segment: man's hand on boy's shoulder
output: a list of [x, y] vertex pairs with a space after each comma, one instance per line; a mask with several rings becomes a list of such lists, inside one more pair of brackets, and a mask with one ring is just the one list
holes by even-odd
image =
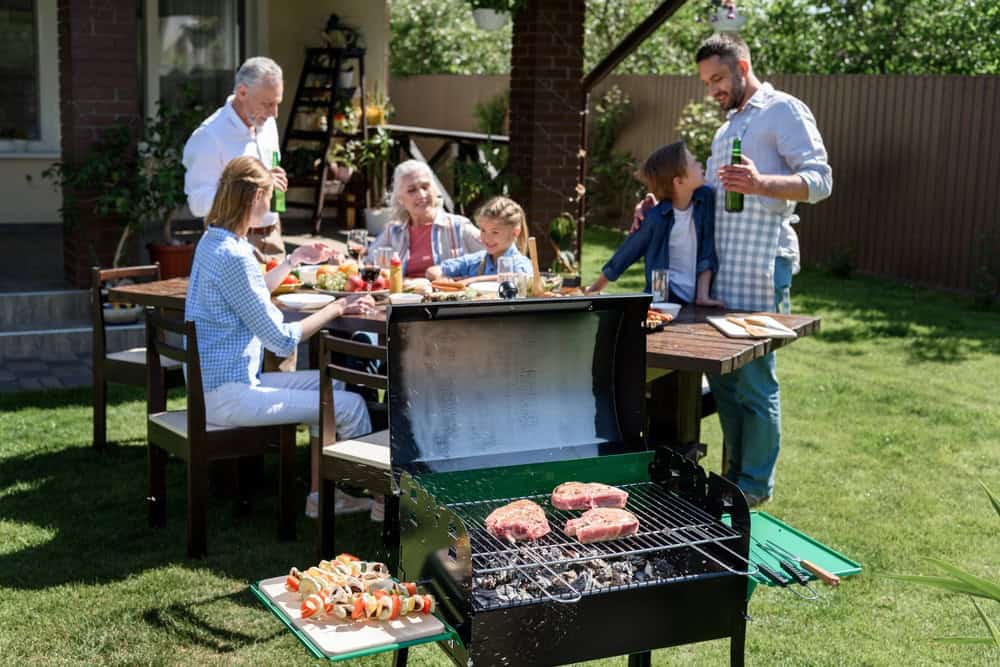
[[647, 211], [653, 207], [658, 203], [655, 197], [652, 193], [647, 193], [645, 197], [635, 206], [633, 217], [633, 222], [628, 233], [634, 233], [639, 229]]

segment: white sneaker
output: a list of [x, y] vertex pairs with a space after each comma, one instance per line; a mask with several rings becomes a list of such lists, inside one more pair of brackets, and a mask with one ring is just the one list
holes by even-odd
[[385, 518], [385, 500], [384, 496], [376, 496], [372, 504], [370, 514], [371, 521], [376, 522], [384, 522]]
[[334, 514], [339, 515], [351, 514], [370, 510], [373, 501], [369, 498], [357, 498], [343, 492], [338, 489], [335, 492]]

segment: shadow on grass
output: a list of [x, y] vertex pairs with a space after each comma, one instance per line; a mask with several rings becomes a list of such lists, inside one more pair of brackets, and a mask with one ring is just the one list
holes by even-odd
[[[0, 394], [0, 411], [4, 412], [27, 408], [91, 407], [93, 403], [93, 389], [89, 386], [66, 389], [51, 389]], [[108, 405], [116, 405], [138, 401], [145, 401], [145, 392], [143, 388], [114, 384], [109, 384], [107, 400]]]
[[231, 653], [252, 645], [286, 636], [288, 632], [283, 626], [269, 634], [250, 633], [226, 627], [219, 619], [231, 618], [233, 614], [227, 612], [232, 606], [259, 608], [261, 604], [247, 589], [239, 592], [170, 605], [160, 608], [149, 609], [141, 615], [145, 623], [162, 634], [169, 635], [177, 645], [194, 645], [203, 647], [219, 654]]
[[834, 280], [815, 269], [806, 269], [796, 280], [793, 289], [796, 312], [823, 314], [822, 329], [816, 338], [820, 341], [835, 344], [845, 344], [896, 340], [904, 342], [909, 361], [916, 363], [956, 363], [964, 361], [975, 355], [1000, 355], [1000, 312], [977, 310], [969, 298], [863, 277], [855, 277], [849, 280]]

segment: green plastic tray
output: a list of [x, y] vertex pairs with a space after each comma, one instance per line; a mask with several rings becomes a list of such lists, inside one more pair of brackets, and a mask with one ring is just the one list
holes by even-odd
[[[763, 511], [751, 511], [751, 536], [761, 542], [773, 541], [791, 553], [841, 577], [845, 577], [860, 573], [862, 569], [861, 564], [848, 558], [844, 555]], [[751, 562], [761, 562], [787, 577], [786, 573], [780, 567], [779, 559], [760, 547], [755, 541], [751, 539], [750, 548]], [[748, 595], [750, 596], [757, 584], [777, 586], [760, 572], [750, 577]], [[811, 580], [818, 579], [812, 574], [803, 570], [803, 574]], [[729, 525], [729, 515], [723, 517], [723, 521]]]
[[438, 634], [407, 641], [382, 645], [351, 652], [347, 652], [333, 656], [327, 655], [311, 641], [309, 637], [298, 628], [294, 624], [281, 608], [273, 603], [268, 596], [261, 591], [258, 582], [249, 586], [252, 592], [299, 640], [310, 652], [316, 658], [336, 662], [359, 658], [365, 656], [394, 651], [412, 646], [428, 643], [456, 639], [457, 635], [454, 630], [443, 621], [446, 631]]

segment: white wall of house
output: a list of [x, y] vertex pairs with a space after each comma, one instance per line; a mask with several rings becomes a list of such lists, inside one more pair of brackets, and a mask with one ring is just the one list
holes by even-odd
[[[246, 56], [266, 55], [276, 60], [285, 71], [285, 99], [280, 111], [279, 128], [283, 130], [297, 84], [307, 46], [322, 46], [320, 32], [332, 12], [338, 14], [344, 22], [361, 30], [367, 49], [365, 63], [367, 87], [377, 85], [386, 91], [388, 76], [389, 11], [386, 0], [320, 0], [313, 2], [278, 0], [248, 0], [246, 7]], [[42, 136], [39, 141], [20, 142], [0, 140], [0, 200], [5, 203], [0, 209], [0, 223], [51, 223], [60, 221], [61, 192], [40, 176], [41, 172], [60, 158], [59, 82], [57, 0], [37, 0], [41, 124]], [[147, 109], [154, 109], [158, 90], [155, 67], [147, 61]], [[146, 0], [147, 31], [156, 31], [156, 0]]]
[[41, 177], [41, 172], [60, 157], [60, 141], [58, 60], [57, 0], [36, 0], [40, 107], [41, 115], [41, 138], [37, 141], [0, 140], [0, 200], [5, 203], [0, 209], [0, 223], [23, 223], [58, 222], [61, 197], [59, 190]]

